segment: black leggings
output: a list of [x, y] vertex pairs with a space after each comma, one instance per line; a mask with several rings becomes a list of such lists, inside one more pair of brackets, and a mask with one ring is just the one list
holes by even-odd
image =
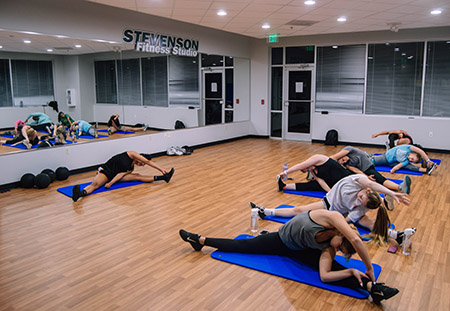
[[[14, 144], [22, 141], [26, 138], [21, 134], [19, 136], [10, 140], [6, 140], [5, 144]], [[33, 145], [35, 145], [39, 143], [39, 138], [37, 136], [33, 139], [30, 139], [30, 143]]]
[[376, 170], [374, 166], [373, 165], [368, 168], [368, 169], [364, 171], [365, 174], [369, 176], [372, 175], [374, 176], [376, 182], [382, 185], [387, 179], [383, 176], [377, 171]]
[[[312, 181], [300, 183], [295, 183], [296, 192], [297, 191], [325, 191], [317, 181], [313, 180]], [[333, 185], [329, 185], [330, 189], [332, 186]]]
[[[307, 249], [299, 251], [295, 251], [288, 248], [282, 241], [277, 231], [248, 239], [242, 239], [238, 240], [219, 238], [212, 238], [206, 237], [204, 245], [216, 248], [220, 251], [225, 252], [231, 252], [251, 254], [262, 254], [288, 256], [299, 260], [317, 270], [319, 270], [319, 262], [321, 251], [313, 249]], [[339, 281], [327, 283], [354, 289], [360, 289], [362, 288], [355, 277], [350, 277]], [[332, 267], [332, 271], [348, 269], [333, 260]], [[368, 282], [363, 282], [365, 286]]]

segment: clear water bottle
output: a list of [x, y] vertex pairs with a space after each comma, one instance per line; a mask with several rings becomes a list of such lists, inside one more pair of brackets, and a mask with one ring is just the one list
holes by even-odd
[[[283, 172], [284, 172], [288, 170], [288, 166], [286, 162], [283, 167]], [[283, 181], [287, 181], [288, 179], [288, 175], [287, 173], [283, 175]]]
[[411, 255], [412, 243], [411, 239], [413, 234], [416, 232], [415, 228], [409, 228], [404, 231], [402, 247], [402, 253], [405, 255]]
[[259, 225], [259, 221], [258, 210], [257, 208], [253, 208], [251, 211], [251, 231], [252, 235], [256, 235], [257, 231], [258, 233]]

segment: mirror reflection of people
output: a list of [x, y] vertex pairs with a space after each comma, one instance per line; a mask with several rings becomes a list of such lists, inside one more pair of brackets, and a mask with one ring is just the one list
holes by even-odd
[[73, 122], [70, 129], [70, 136], [75, 137], [74, 140], [78, 140], [79, 136], [85, 135], [89, 135], [93, 137], [98, 138], [97, 130], [96, 130], [94, 126], [87, 122], [82, 120], [78, 120], [74, 122]]
[[[52, 128], [52, 123], [53, 123], [51, 119], [47, 114], [39, 112], [34, 112], [36, 113], [31, 113], [25, 120], [24, 122], [36, 130], [46, 131], [50, 134], [51, 134]], [[30, 121], [28, 120], [31, 119]]]
[[114, 133], [118, 131], [128, 131], [135, 132], [142, 131], [146, 131], [148, 127], [148, 125], [144, 125], [139, 127], [135, 127], [125, 126], [120, 123], [119, 116], [118, 114], [113, 114], [108, 121], [107, 125], [108, 127], [108, 135], [112, 135]]
[[21, 125], [18, 125], [17, 129], [18, 133], [13, 139], [7, 140], [0, 140], [0, 144], [5, 144], [16, 145], [22, 143], [30, 150], [33, 145], [37, 145], [39, 142], [39, 138], [35, 129], [25, 124]]
[[63, 125], [67, 128], [70, 129], [72, 125], [73, 122], [74, 124], [74, 120], [68, 114], [61, 111], [61, 112], [58, 113], [58, 122]]
[[[104, 164], [99, 167], [96, 175], [92, 183], [82, 190], [79, 185], [74, 186], [72, 196], [73, 201], [76, 201], [80, 198], [88, 195], [104, 185], [106, 189], [109, 188], [118, 181], [139, 181], [147, 183], [163, 180], [167, 183], [170, 181], [174, 172], [174, 167], [169, 172], [164, 169], [154, 162], [149, 154], [140, 154], [134, 151], [127, 151], [116, 155], [111, 158]], [[158, 176], [142, 175], [138, 173], [133, 173], [135, 166], [144, 166], [147, 165], [159, 171], [163, 174]]]
[[[367, 250], [356, 230], [352, 229], [340, 213], [321, 209], [301, 213], [279, 228], [278, 232], [272, 232], [248, 239], [232, 239], [207, 237], [185, 231], [181, 229], [179, 233], [182, 239], [190, 244], [198, 252], [205, 246], [216, 248], [220, 251], [253, 254], [262, 254], [296, 256], [301, 259], [304, 250], [317, 250], [321, 253], [318, 259], [319, 273], [322, 282], [339, 282], [339, 285], [355, 289], [362, 289], [368, 291], [374, 303], [379, 304], [381, 300], [391, 298], [399, 292], [397, 289], [375, 282], [374, 270]], [[365, 273], [355, 269], [347, 269], [341, 266], [337, 270], [333, 260], [337, 252], [341, 252], [349, 259], [354, 253], [358, 253], [366, 268]]]

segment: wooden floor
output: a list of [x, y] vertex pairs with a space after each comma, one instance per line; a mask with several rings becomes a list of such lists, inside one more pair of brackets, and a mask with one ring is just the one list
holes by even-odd
[[[56, 181], [47, 189], [14, 189], [0, 195], [0, 310], [363, 310], [450, 310], [450, 225], [449, 221], [450, 201], [450, 154], [429, 154], [433, 158], [441, 158], [442, 164], [433, 176], [412, 176], [411, 206], [399, 206], [389, 215], [397, 228], [417, 227], [417, 232], [413, 239], [413, 251], [411, 256], [387, 253], [385, 248], [368, 247], [373, 262], [383, 266], [380, 280], [399, 289], [400, 294], [378, 307], [366, 300], [361, 300], [211, 259], [209, 255], [213, 250], [205, 247], [201, 252], [194, 252], [190, 246], [178, 237], [179, 228], [214, 237], [233, 237], [242, 233], [249, 233], [250, 215], [248, 200], [270, 207], [282, 204], [306, 204], [318, 199], [280, 193], [276, 189], [276, 176], [281, 170], [284, 162], [291, 166], [316, 153], [331, 154], [340, 149], [319, 144], [263, 139], [246, 139], [196, 150], [191, 156], [161, 157], [154, 159], [165, 168], [175, 167], [175, 173], [171, 183], [160, 182], [135, 186], [89, 196], [76, 203], [55, 190], [59, 187], [92, 181], [94, 171], [72, 176], [67, 181]], [[260, 229], [276, 230], [280, 224], [260, 220]], [[305, 178], [301, 172], [291, 175], [298, 181]], [[139, 168], [140, 172], [154, 173], [150, 168]], [[369, 153], [382, 149], [366, 148]], [[404, 178], [397, 174], [394, 178]]]

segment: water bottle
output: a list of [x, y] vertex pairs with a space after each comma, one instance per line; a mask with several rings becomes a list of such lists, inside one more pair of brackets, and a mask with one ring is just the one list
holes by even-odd
[[411, 254], [412, 244], [411, 238], [412, 236], [415, 232], [415, 228], [410, 228], [412, 229], [406, 229], [404, 232], [402, 247], [402, 253], [405, 255], [409, 255]]
[[[288, 170], [288, 166], [286, 162], [283, 167], [283, 172], [284, 172]], [[283, 175], [283, 181], [287, 181], [288, 179], [288, 175], [287, 173]]]
[[251, 231], [252, 235], [256, 235], [256, 234], [258, 231], [259, 221], [258, 210], [257, 208], [253, 208], [251, 211]]
[[21, 99], [20, 103], [20, 107], [23, 107], [23, 101]]

